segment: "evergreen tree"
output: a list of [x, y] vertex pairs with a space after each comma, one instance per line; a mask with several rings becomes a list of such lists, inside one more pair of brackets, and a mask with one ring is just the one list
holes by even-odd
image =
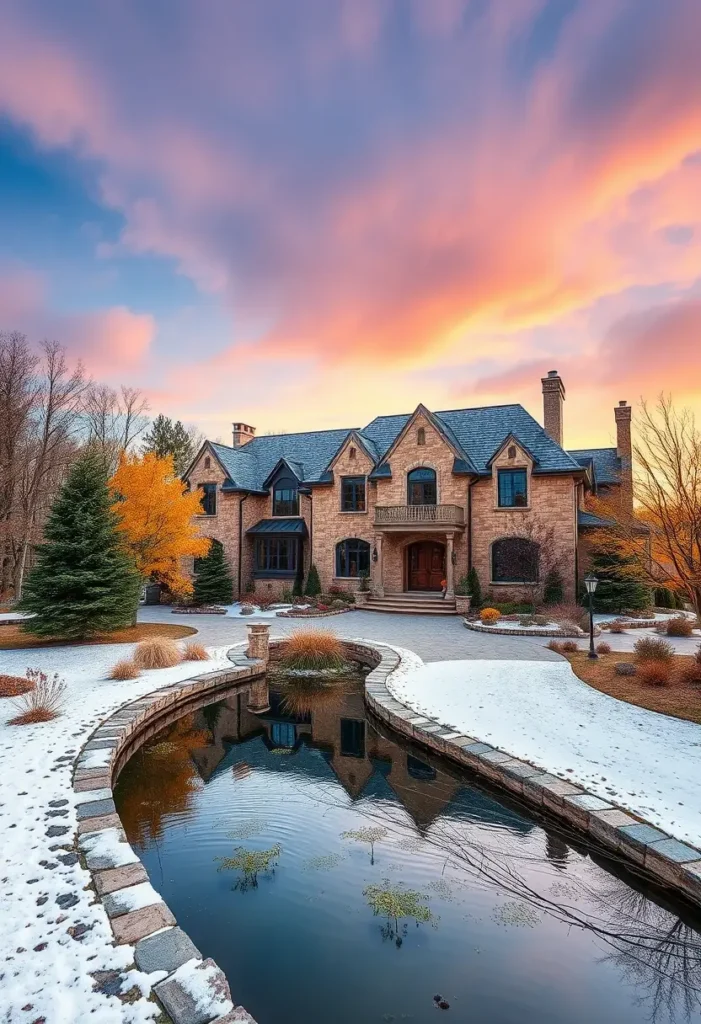
[[637, 572], [634, 560], [614, 550], [594, 549], [591, 554], [590, 570], [599, 580], [594, 599], [595, 610], [618, 613], [626, 609], [642, 609], [650, 604], [650, 593]]
[[311, 597], [317, 597], [321, 592], [321, 587], [320, 580], [316, 566], [312, 564], [309, 571], [305, 591], [305, 595]]
[[176, 474], [180, 477], [194, 457], [198, 447], [198, 439], [193, 431], [188, 431], [180, 420], [174, 421], [160, 413], [153, 422], [151, 428], [144, 436], [144, 442], [142, 446], [142, 454], [154, 454], [159, 458], [172, 457]]
[[471, 597], [471, 606], [478, 609], [482, 604], [482, 596], [481, 585], [476, 568], [473, 565], [467, 573], [468, 592]]
[[90, 450], [75, 462], [50, 511], [45, 531], [45, 542], [39, 546], [37, 560], [28, 577], [20, 608], [37, 616], [23, 621], [22, 629], [40, 636], [71, 640], [82, 639], [129, 625], [134, 621], [142, 580], [123, 546], [109, 488], [104, 460], [98, 452]]
[[304, 592], [304, 570], [302, 560], [300, 557], [298, 566], [295, 575], [292, 593], [293, 597], [301, 597]]
[[554, 566], [548, 573], [544, 583], [543, 600], [546, 605], [553, 605], [562, 603], [564, 599], [564, 584], [562, 576], [558, 568]]
[[196, 559], [195, 564], [193, 602], [197, 605], [222, 604], [230, 604], [233, 600], [233, 580], [228, 562], [226, 558], [222, 544], [216, 540], [211, 540], [209, 551], [205, 557]]

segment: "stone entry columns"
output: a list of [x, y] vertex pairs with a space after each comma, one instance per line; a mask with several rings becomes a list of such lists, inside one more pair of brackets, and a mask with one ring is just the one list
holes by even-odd
[[453, 550], [454, 536], [451, 532], [446, 535], [446, 582], [447, 586], [446, 591], [446, 598], [454, 598], [454, 579]]
[[383, 561], [383, 537], [382, 533], [376, 533], [374, 540], [374, 544], [377, 555], [375, 579], [375, 583], [373, 589], [376, 596], [384, 597]]

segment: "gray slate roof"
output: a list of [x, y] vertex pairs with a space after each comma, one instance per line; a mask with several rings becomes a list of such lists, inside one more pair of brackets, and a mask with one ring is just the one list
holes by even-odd
[[621, 468], [621, 461], [615, 448], [602, 448], [598, 449], [572, 450], [568, 453], [582, 466], [593, 465], [597, 485], [605, 485], [620, 484]]
[[578, 509], [578, 526], [581, 528], [599, 528], [613, 525], [613, 521], [608, 519], [603, 518], [584, 510]]
[[[471, 471], [486, 475], [490, 473], [488, 462], [510, 433], [527, 448], [537, 461], [534, 473], [572, 472], [581, 469], [583, 463], [564, 450], [546, 434], [543, 428], [520, 404], [443, 411], [435, 414], [436, 421], [456, 450], [456, 464], [461, 472]], [[229, 476], [225, 488], [264, 492], [266, 480], [281, 458], [285, 459], [304, 483], [322, 483], [331, 481], [328, 466], [350, 433], [350, 429], [329, 430], [255, 437], [239, 449], [219, 444], [210, 445]], [[368, 452], [375, 460], [375, 477], [390, 476], [391, 462], [383, 464], [383, 459], [412, 414], [378, 416], [364, 428], [354, 428]]]

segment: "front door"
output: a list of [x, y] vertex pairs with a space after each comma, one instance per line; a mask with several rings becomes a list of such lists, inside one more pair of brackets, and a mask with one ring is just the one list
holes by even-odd
[[442, 581], [445, 577], [445, 545], [436, 542], [424, 541], [411, 544], [408, 549], [408, 590], [427, 591], [440, 591]]

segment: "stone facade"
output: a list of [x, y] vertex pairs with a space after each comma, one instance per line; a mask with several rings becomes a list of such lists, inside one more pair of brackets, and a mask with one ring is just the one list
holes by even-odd
[[[578, 574], [586, 559], [586, 537], [578, 528], [578, 511], [585, 508], [593, 483], [588, 470], [559, 450], [569, 468], [548, 468], [518, 437], [503, 430], [499, 447], [480, 470], [474, 472], [454, 436], [434, 414], [420, 405], [380, 455], [364, 444], [360, 431], [350, 431], [315, 479], [299, 481], [299, 515], [293, 518], [305, 533], [300, 548], [305, 579], [312, 563], [317, 567], [323, 592], [335, 589], [358, 591], [360, 578], [337, 577], [337, 544], [354, 538], [370, 545], [369, 580], [372, 593], [382, 596], [423, 589], [410, 574], [409, 548], [415, 544], [432, 544], [435, 558], [442, 558], [442, 568], [433, 565], [430, 590], [445, 581], [448, 596], [474, 565], [484, 591], [491, 591], [495, 602], [525, 598], [530, 588], [492, 579], [493, 544], [500, 539], [519, 537], [534, 540], [547, 555], [540, 564], [558, 568], [564, 582], [566, 601], [575, 600]], [[216, 514], [196, 517], [201, 534], [220, 540], [232, 568], [236, 594], [280, 598], [294, 586], [294, 576], [256, 573], [254, 539], [248, 532], [259, 523], [273, 519], [273, 487], [261, 481], [254, 490], [233, 485], [213, 446], [205, 444], [187, 475], [191, 488], [210, 482], [218, 485]], [[561, 442], [564, 385], [554, 372], [543, 378], [545, 423]], [[501, 469], [524, 469], [527, 483], [525, 504], [499, 507], [498, 474]], [[435, 501], [417, 508], [409, 496], [409, 474], [420, 467], [435, 472]], [[357, 511], [342, 510], [342, 486], [345, 477], [365, 478], [365, 508]], [[615, 411], [620, 455], [630, 465], [630, 409], [622, 403]], [[239, 443], [255, 451], [255, 437], [235, 430]], [[549, 445], [555, 440], [534, 423]], [[510, 408], [504, 407], [506, 427]]]

